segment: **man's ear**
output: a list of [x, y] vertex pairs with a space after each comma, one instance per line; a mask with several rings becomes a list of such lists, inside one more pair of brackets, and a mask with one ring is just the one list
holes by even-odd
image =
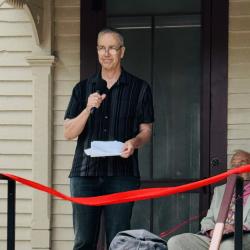
[[121, 58], [123, 58], [125, 53], [125, 49], [127, 49], [123, 46], [122, 48], [121, 46]]

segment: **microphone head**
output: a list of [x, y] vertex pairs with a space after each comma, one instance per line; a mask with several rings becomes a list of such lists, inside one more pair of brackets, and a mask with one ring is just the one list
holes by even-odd
[[100, 78], [98, 78], [96, 82], [95, 88], [96, 92], [98, 92], [100, 94], [106, 93], [107, 91], [107, 83], [104, 79]]

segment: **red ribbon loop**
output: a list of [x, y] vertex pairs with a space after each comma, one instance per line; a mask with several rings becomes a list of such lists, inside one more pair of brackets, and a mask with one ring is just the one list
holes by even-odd
[[130, 202], [134, 201], [143, 200], [161, 197], [188, 191], [206, 186], [220, 181], [224, 179], [233, 174], [240, 174], [246, 172], [250, 172], [250, 165], [245, 165], [240, 167], [232, 169], [218, 175], [201, 180], [187, 184], [182, 185], [174, 187], [150, 188], [141, 189], [124, 192], [117, 193], [93, 197], [71, 197], [59, 192], [56, 190], [33, 181], [26, 179], [7, 173], [1, 173], [10, 179], [14, 180], [25, 185], [52, 195], [65, 200], [84, 205], [95, 206], [99, 206]]

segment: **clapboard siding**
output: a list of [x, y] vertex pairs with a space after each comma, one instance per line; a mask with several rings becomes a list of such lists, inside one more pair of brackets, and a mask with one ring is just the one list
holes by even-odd
[[76, 83], [75, 81], [68, 81], [62, 80], [60, 81], [55, 81], [54, 86], [54, 92], [56, 96], [69, 96], [72, 92], [72, 90]]
[[30, 111], [16, 110], [0, 110], [0, 124], [20, 125], [31, 125], [32, 123], [32, 114]]
[[[27, 200], [23, 199], [19, 199], [17, 203], [16, 204], [16, 216], [18, 216], [20, 214], [26, 214], [31, 215], [32, 211], [32, 203], [30, 199]], [[1, 199], [0, 213], [4, 215], [5, 214], [7, 213], [7, 199]], [[3, 249], [6, 250], [6, 249], [7, 248]], [[1, 248], [1, 244], [0, 246]]]
[[[30, 198], [32, 194], [32, 190], [29, 188], [21, 184], [17, 184], [17, 187], [16, 192], [19, 198], [22, 199], [28, 199]], [[3, 198], [7, 199], [7, 184], [2, 184], [0, 185], [1, 187], [1, 198]]]
[[241, 124], [239, 125], [229, 125], [228, 128], [228, 139], [250, 139], [250, 126], [247, 124]]
[[31, 159], [30, 155], [12, 155], [11, 158], [7, 155], [1, 155], [0, 153], [0, 158], [1, 166], [5, 168], [6, 170], [10, 169], [11, 170], [16, 170], [21, 169], [30, 170], [32, 167], [32, 157]]
[[31, 37], [32, 31], [32, 27], [30, 23], [28, 22], [6, 22], [2, 21], [1, 23], [0, 21], [0, 31], [1, 29], [0, 37]]
[[61, 96], [56, 96], [54, 102], [54, 110], [59, 111], [65, 111], [65, 107], [66, 109], [69, 102], [70, 97], [69, 95], [65, 96], [67, 95], [62, 96], [60, 95]]
[[57, 155], [73, 155], [75, 150], [76, 142], [74, 141], [54, 141], [54, 154]]
[[79, 56], [80, 50], [80, 36], [66, 37], [66, 36], [64, 37], [58, 37], [55, 42], [55, 45], [57, 49], [57, 55], [61, 61], [62, 60], [65, 63], [67, 63], [70, 58], [72, 56], [69, 56], [69, 58], [62, 57], [61, 55], [65, 54], [66, 53], [71, 53], [71, 49], [73, 53], [78, 53], [78, 54], [75, 59], [75, 62], [73, 63], [77, 63], [78, 61], [78, 57], [80, 61], [80, 54]]
[[[32, 249], [30, 247], [30, 242], [28, 241], [19, 241], [18, 244], [18, 250], [28, 250]], [[4, 249], [3, 250], [7, 249], [7, 245], [5, 240], [3, 243], [4, 244], [2, 244], [0, 249]]]
[[245, 78], [247, 79], [229, 79], [229, 93], [233, 94], [236, 93], [250, 93], [250, 88], [249, 79]]
[[[59, 191], [68, 195], [69, 195], [69, 181], [68, 177], [71, 166], [76, 143], [75, 141], [66, 141], [63, 136], [63, 128], [64, 114], [68, 104], [72, 89], [79, 80], [80, 76], [80, 1], [61, 0], [59, 1], [55, 1], [55, 36], [54, 40], [55, 52], [57, 56], [57, 61], [54, 76], [54, 138], [54, 143], [53, 176], [53, 187]], [[52, 211], [53, 215], [52, 226], [52, 249], [55, 250], [59, 249], [62, 250], [73, 249], [73, 243], [72, 212], [71, 203], [63, 201], [53, 197], [53, 202]]]
[[75, 20], [76, 21], [80, 21], [80, 17], [79, 6], [66, 6], [68, 7], [62, 6], [57, 6], [57, 8], [55, 10], [56, 21], [70, 21], [70, 22]]
[[[31, 215], [29, 214], [18, 214], [16, 217], [16, 226], [19, 227], [25, 227], [26, 225], [31, 223]], [[5, 214], [1, 214], [0, 217], [1, 225], [2, 227], [6, 227], [7, 225], [6, 216], [6, 212]]]
[[232, 154], [234, 150], [241, 149], [248, 151], [249, 151], [250, 147], [250, 140], [248, 139], [240, 139], [230, 140], [229, 138], [228, 143], [228, 153], [231, 154]]
[[64, 80], [75, 81], [75, 82], [79, 81], [80, 67], [81, 66], [63, 66], [65, 67], [60, 67], [56, 68], [55, 73], [55, 78], [57, 81], [60, 80]]
[[[58, 215], [63, 214], [72, 215], [72, 207], [71, 203], [68, 202], [63, 200], [57, 199], [55, 199], [54, 202], [53, 210], [53, 214], [57, 214]], [[56, 227], [56, 224], [55, 225]]]
[[54, 169], [55, 170], [61, 170], [65, 169], [67, 170], [71, 167], [72, 163], [72, 155], [58, 155], [55, 157], [54, 166], [53, 165]]
[[31, 81], [0, 81], [0, 91], [1, 95], [6, 97], [7, 96], [27, 96], [32, 97], [33, 86]]
[[235, 108], [240, 109], [238, 108], [246, 109], [250, 109], [250, 94], [248, 93], [242, 94], [244, 93], [237, 93], [233, 94], [229, 93], [228, 100], [228, 108]]
[[54, 126], [54, 140], [58, 141], [62, 141], [66, 139], [64, 138], [63, 133], [63, 125], [58, 125], [60, 126]]
[[26, 66], [28, 67], [22, 66], [23, 67], [15, 66], [7, 66], [5, 67], [0, 67], [0, 80], [8, 80], [17, 81], [21, 79], [23, 80], [21, 81], [29, 81], [32, 79], [32, 75], [30, 67]]
[[[59, 183], [61, 184], [56, 184], [55, 182], [54, 187], [57, 191], [58, 191], [67, 195], [70, 195], [70, 192], [67, 185], [68, 183], [67, 181], [67, 184], [63, 184]], [[68, 175], [68, 172], [67, 173]]]
[[14, 174], [18, 176], [22, 176], [23, 178], [32, 179], [32, 174], [30, 170], [28, 169], [18, 168], [20, 169], [14, 169], [4, 168], [6, 167], [2, 165], [0, 166], [1, 172], [7, 173], [5, 172], [7, 172], [11, 174]]
[[250, 16], [239, 16], [235, 17], [231, 17], [230, 20], [230, 30], [233, 31], [249, 31], [250, 21]]
[[[62, 250], [73, 249], [73, 241], [57, 240], [58, 241], [54, 240], [52, 242], [52, 249], [55, 250]], [[55, 233], [56, 235], [56, 232]]]
[[80, 33], [80, 20], [76, 20], [72, 19], [66, 21], [59, 19], [57, 20], [56, 18], [55, 31], [55, 36], [59, 39], [66, 36], [70, 36], [70, 37], [74, 36], [79, 37]]
[[[57, 220], [58, 225], [60, 225], [60, 227], [55, 229], [55, 234], [53, 236], [53, 240], [60, 240], [61, 237], [63, 237], [65, 241], [73, 240], [73, 232], [70, 227], [71, 222], [71, 215], [65, 215], [63, 216], [59, 216], [59, 218], [55, 220]], [[60, 221], [62, 219], [65, 221]], [[61, 236], [60, 238], [58, 237]]]
[[[0, 89], [0, 172], [7, 172], [27, 178], [32, 179], [32, 117], [33, 101], [32, 94], [33, 90], [32, 83], [32, 75], [31, 70], [25, 58], [30, 55], [33, 46], [32, 27], [29, 16], [24, 9], [15, 9], [7, 4], [3, 4], [0, 8]], [[30, 242], [31, 238], [32, 198], [32, 190], [18, 183], [16, 194], [17, 199], [16, 204], [16, 249], [21, 250], [30, 250], [31, 246]], [[6, 181], [1, 181], [0, 185], [1, 193], [0, 219], [2, 222], [0, 226], [0, 250], [6, 250], [6, 243], [7, 191]]]
[[229, 57], [230, 55], [230, 49], [233, 48], [242, 48], [247, 47], [248, 49], [250, 42], [250, 33], [246, 31], [242, 32], [235, 32], [229, 31], [229, 47], [230, 45], [229, 52]]
[[31, 126], [19, 126], [13, 125], [15, 126], [5, 125], [0, 125], [0, 138], [4, 139], [5, 140], [31, 140], [32, 138], [32, 130]]
[[21, 9], [12, 9], [14, 8], [6, 9], [0, 8], [0, 22], [28, 22], [30, 21], [28, 15]]
[[[60, 58], [57, 62], [57, 67], [70, 66], [77, 66], [79, 67], [80, 60], [80, 56], [79, 51], [75, 50], [71, 51], [68, 51], [65, 49], [67, 45], [65, 42], [61, 44], [65, 46], [64, 47], [65, 51], [57, 53]], [[72, 44], [68, 45], [71, 47], [73, 46]], [[76, 44], [78, 45], [74, 45], [78, 47], [80, 45]], [[79, 39], [76, 40], [79, 41]]]
[[229, 109], [228, 112], [228, 124], [232, 124], [230, 125], [237, 124], [250, 124], [250, 110], [248, 109]]
[[[65, 111], [55, 111], [54, 114], [54, 125], [63, 125], [64, 121], [64, 119]], [[66, 107], [65, 108], [66, 110]]]
[[240, 79], [244, 78], [243, 79], [247, 78], [250, 79], [250, 73], [249, 68], [250, 70], [250, 64], [246, 63], [247, 64], [243, 63], [238, 63], [240, 64], [233, 64], [229, 65], [229, 78], [232, 79]]
[[33, 103], [32, 102], [32, 97], [28, 96], [0, 96], [0, 110], [3, 111], [12, 111], [19, 110], [21, 111], [26, 110], [31, 111]]
[[242, 0], [234, 1], [236, 0], [231, 0], [230, 3], [230, 10], [229, 12], [231, 17], [234, 16], [243, 16], [248, 15], [249, 17], [250, 9], [250, 1], [248, 0]]
[[68, 8], [69, 6], [69, 8], [73, 7], [77, 7], [79, 10], [80, 5], [80, 1], [82, 0], [70, 0], [72, 1], [66, 0], [55, 0], [55, 5], [56, 9], [59, 7], [64, 7]]
[[[21, 227], [17, 227], [15, 231], [16, 242], [17, 241], [30, 241], [31, 237], [30, 236], [30, 230], [26, 228]], [[7, 238], [7, 231], [6, 227], [2, 228], [0, 226], [0, 240], [6, 240]]]
[[[72, 226], [72, 215], [70, 214], [63, 214], [61, 215], [54, 215], [54, 220], [53, 225], [59, 232], [61, 228], [71, 228]], [[72, 239], [73, 234], [72, 236], [71, 229], [70, 232], [70, 239]], [[65, 237], [64, 239], [66, 239]], [[57, 240], [56, 238], [55, 240]]]
[[228, 63], [233, 64], [244, 63], [249, 64], [250, 62], [250, 47], [245, 47], [247, 48], [231, 48], [230, 53], [230, 62]]
[[250, 74], [250, 4], [250, 0], [231, 0], [229, 6], [229, 66], [228, 111], [228, 160], [229, 160], [234, 150], [239, 149], [250, 151]]
[[[0, 46], [1, 50], [4, 50], [4, 51], [7, 57], [7, 55], [10, 55], [5, 52], [17, 52], [22, 53], [27, 52], [31, 52], [31, 49], [33, 45], [33, 41], [31, 40], [31, 36], [19, 37], [18, 39], [20, 40], [19, 43], [16, 43], [16, 37], [10, 37], [6, 36], [8, 37], [1, 37], [0, 42]], [[25, 57], [23, 57], [23, 62], [25, 62]], [[0, 52], [3, 56], [3, 51]]]
[[68, 176], [69, 174], [69, 170], [67, 169], [59, 169], [61, 170], [57, 170], [53, 171], [55, 181], [54, 179], [54, 185], [65, 185], [69, 184], [69, 180]]

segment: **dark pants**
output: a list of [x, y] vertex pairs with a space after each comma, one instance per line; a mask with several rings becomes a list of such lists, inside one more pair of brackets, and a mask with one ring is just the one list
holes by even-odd
[[[75, 237], [74, 250], [95, 250], [97, 245], [98, 236], [100, 224], [100, 219], [102, 211], [104, 215], [107, 247], [111, 242], [112, 240], [118, 232], [130, 229], [130, 221], [132, 213], [133, 203], [129, 203], [119, 204], [100, 207], [85, 206], [73, 203], [73, 221]], [[70, 180], [71, 197], [82, 197], [95, 196], [119, 192], [131, 190], [139, 188], [140, 182], [138, 178], [134, 177], [72, 177]]]

